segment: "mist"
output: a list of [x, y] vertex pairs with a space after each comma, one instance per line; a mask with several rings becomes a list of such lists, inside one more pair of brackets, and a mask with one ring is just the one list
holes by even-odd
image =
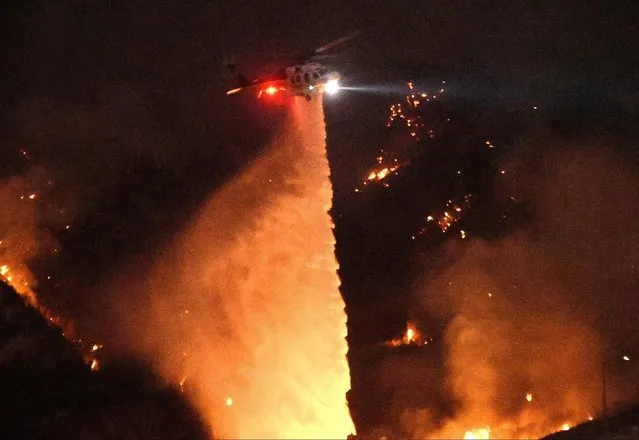
[[345, 396], [350, 384], [346, 355], [346, 317], [339, 289], [331, 220], [328, 213], [332, 195], [326, 151], [322, 104], [316, 100], [310, 103], [296, 101], [287, 120], [265, 153], [236, 177], [214, 193], [197, 214], [158, 259], [147, 281], [136, 280], [134, 261], [112, 285], [112, 306], [119, 318], [113, 330], [122, 335], [136, 335], [118, 343], [115, 351], [134, 352], [147, 358], [167, 381], [180, 385], [209, 423], [215, 437], [242, 437], [291, 438], [344, 437], [353, 431]]

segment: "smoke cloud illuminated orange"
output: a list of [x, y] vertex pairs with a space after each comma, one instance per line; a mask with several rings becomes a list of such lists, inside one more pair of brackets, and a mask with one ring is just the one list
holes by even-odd
[[[441, 421], [430, 409], [408, 411], [402, 416], [403, 427], [414, 438], [535, 438], [572, 427], [602, 412], [602, 363], [609, 365], [625, 361], [617, 347], [636, 344], [636, 333], [631, 322], [639, 306], [630, 288], [637, 252], [627, 244], [635, 242], [639, 229], [631, 212], [618, 210], [618, 206], [636, 206], [636, 172], [608, 150], [580, 148], [577, 152], [550, 153], [542, 159], [547, 165], [543, 173], [530, 171], [529, 155], [514, 162], [512, 169], [518, 170], [519, 180], [510, 184], [508, 196], [518, 184], [522, 195], [534, 202], [535, 214], [531, 223], [517, 232], [495, 240], [474, 239], [448, 243], [444, 250], [449, 265], [435, 276], [425, 277], [418, 291], [419, 300], [429, 312], [448, 323], [445, 333], [446, 357], [446, 385], [444, 391], [452, 396], [458, 406], [453, 415]], [[635, 381], [636, 371], [619, 369], [609, 373], [607, 394], [614, 393], [616, 402], [635, 402], [636, 392], [627, 390], [625, 384]]]

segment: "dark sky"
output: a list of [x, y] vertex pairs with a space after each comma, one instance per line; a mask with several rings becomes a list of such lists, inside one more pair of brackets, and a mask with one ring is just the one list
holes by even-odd
[[[431, 85], [445, 79], [465, 105], [464, 115], [473, 115], [474, 137], [503, 130], [504, 141], [518, 126], [509, 110], [533, 102], [563, 111], [564, 119], [582, 119], [583, 103], [614, 101], [619, 109], [636, 105], [639, 50], [636, 44], [638, 7], [634, 1], [474, 1], [470, 0], [394, 1], [365, 0], [304, 2], [300, 1], [166, 2], [134, 1], [111, 7], [101, 1], [56, 1], [4, 2], [0, 10], [0, 113], [0, 178], [19, 176], [34, 165], [41, 165], [57, 183], [50, 195], [54, 205], [68, 210], [63, 219], [43, 212], [36, 223], [60, 242], [62, 251], [56, 256], [48, 249], [36, 258], [42, 295], [49, 304], [80, 322], [96, 313], [101, 298], [87, 298], [84, 293], [124, 259], [159, 246], [186, 220], [211, 192], [258, 155], [285, 112], [244, 96], [230, 101], [224, 95], [227, 79], [221, 65], [225, 55], [236, 54], [239, 65], [251, 75], [266, 73], [262, 67], [276, 57], [315, 48], [356, 29], [364, 33], [344, 46], [332, 62], [343, 72], [345, 84], [395, 90], [411, 78]], [[356, 334], [361, 341], [378, 340], [399, 329], [406, 318], [406, 290], [415, 268], [401, 264], [424, 250], [385, 246], [413, 222], [408, 214], [386, 217], [386, 230], [370, 217], [395, 199], [388, 195], [354, 200], [353, 190], [381, 148], [394, 146], [385, 128], [388, 106], [404, 91], [384, 94], [346, 93], [326, 104], [328, 143], [336, 200], [338, 236], [352, 237], [351, 230], [362, 229], [380, 238], [380, 250], [368, 242], [373, 267], [383, 267], [388, 261], [378, 255], [388, 250], [395, 265], [376, 277], [355, 266], [343, 264], [344, 296], [355, 304], [352, 322], [367, 322]], [[356, 259], [363, 250], [357, 236], [338, 245], [338, 254]], [[66, 218], [74, 225], [68, 232], [62, 227]], [[600, 121], [608, 121], [608, 116], [600, 105]], [[507, 113], [508, 124], [494, 123]], [[43, 274], [52, 273], [56, 282], [48, 282]], [[28, 161], [18, 153], [23, 148], [29, 152]], [[352, 211], [361, 207], [364, 216]], [[366, 291], [372, 299], [361, 299]]]

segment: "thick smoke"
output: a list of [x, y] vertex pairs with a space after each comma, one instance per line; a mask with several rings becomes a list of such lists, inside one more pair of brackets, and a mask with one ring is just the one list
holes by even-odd
[[161, 259], [150, 282], [138, 289], [146, 290], [146, 300], [141, 304], [133, 305], [125, 299], [116, 306], [123, 308], [123, 330], [136, 336], [129, 346], [148, 357], [167, 380], [182, 384], [211, 425], [216, 436], [241, 438], [343, 438], [353, 430], [344, 395], [349, 388], [344, 302], [340, 296], [331, 219], [328, 213], [332, 195], [326, 151], [322, 103], [317, 100], [310, 103], [294, 101], [291, 115], [280, 135], [260, 158], [229, 183], [216, 192]]
[[465, 433], [490, 428], [493, 438], [538, 436], [557, 430], [565, 423], [574, 424], [602, 412], [602, 373], [604, 364], [608, 381], [607, 392], [610, 407], [636, 399], [638, 391], [625, 388], [624, 383], [636, 370], [623, 357], [639, 347], [635, 321], [639, 307], [635, 294], [637, 289], [636, 264], [639, 255], [635, 246], [639, 233], [634, 211], [639, 204], [639, 186], [636, 171], [623, 162], [620, 154], [609, 149], [584, 147], [541, 155], [520, 154], [506, 168], [512, 177], [501, 189], [505, 195], [515, 194], [533, 206], [533, 220], [524, 228], [508, 236], [492, 241], [472, 239], [469, 243], [458, 241], [449, 244], [444, 253], [453, 264], [436, 274], [425, 277], [418, 291], [423, 305], [435, 316], [446, 320], [446, 393], [458, 403], [454, 416], [443, 422], [437, 420], [426, 410], [403, 414], [404, 427], [412, 436], [462, 437]]

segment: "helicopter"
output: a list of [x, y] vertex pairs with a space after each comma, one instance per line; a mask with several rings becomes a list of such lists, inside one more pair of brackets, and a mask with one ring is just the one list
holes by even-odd
[[283, 67], [269, 75], [255, 80], [250, 80], [236, 70], [235, 61], [226, 61], [226, 66], [235, 77], [238, 86], [227, 91], [225, 95], [231, 95], [244, 91], [251, 91], [256, 92], [258, 98], [265, 96], [285, 95], [294, 97], [298, 96], [303, 97], [309, 102], [313, 96], [320, 96], [325, 93], [333, 95], [339, 91], [340, 73], [317, 61], [330, 55], [325, 53], [336, 46], [340, 45], [353, 38], [361, 32], [356, 31], [318, 48], [305, 55], [297, 57], [297, 64]]

